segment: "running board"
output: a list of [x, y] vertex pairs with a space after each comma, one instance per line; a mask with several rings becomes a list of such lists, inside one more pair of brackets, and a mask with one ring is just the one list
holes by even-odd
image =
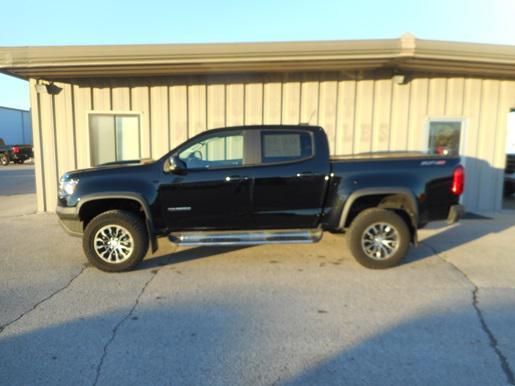
[[204, 246], [243, 245], [276, 244], [315, 243], [321, 240], [323, 233], [321, 229], [311, 229], [307, 230], [299, 229], [287, 230], [273, 230], [251, 231], [228, 231], [224, 232], [214, 231], [173, 233], [168, 236], [172, 243], [182, 246], [191, 246], [206, 245]]

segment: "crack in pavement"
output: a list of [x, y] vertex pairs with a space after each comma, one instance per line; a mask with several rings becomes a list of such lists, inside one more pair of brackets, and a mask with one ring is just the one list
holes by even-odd
[[35, 304], [28, 310], [20, 315], [16, 318], [8, 322], [0, 327], [0, 335], [4, 330], [4, 329], [8, 327], [21, 319], [26, 315], [33, 311], [42, 304], [55, 296], [69, 287], [85, 270], [87, 267], [87, 265], [83, 265], [80, 271], [74, 276], [70, 279], [66, 285], [56, 291], [52, 293]]
[[461, 274], [473, 287], [472, 296], [472, 303], [479, 320], [481, 328], [488, 338], [490, 347], [493, 349], [499, 360], [501, 368], [507, 380], [508, 384], [515, 386], [515, 376], [506, 357], [500, 349], [498, 343], [498, 341], [493, 332], [488, 325], [479, 306], [479, 288], [469, 276], [453, 263], [449, 261], [439, 254], [435, 248], [428, 244], [422, 241], [419, 243], [425, 246], [435, 255], [448, 264]]
[[97, 385], [100, 375], [104, 361], [107, 355], [108, 349], [112, 342], [113, 342], [120, 327], [125, 321], [129, 319], [138, 305], [141, 297], [149, 285], [153, 280], [156, 276], [159, 270], [151, 270], [152, 275], [150, 279], [146, 281], [136, 298], [135, 302], [125, 317], [122, 318], [115, 326], [112, 331], [111, 337], [104, 346], [102, 355], [99, 363], [96, 369], [96, 374], [95, 379], [93, 385]]

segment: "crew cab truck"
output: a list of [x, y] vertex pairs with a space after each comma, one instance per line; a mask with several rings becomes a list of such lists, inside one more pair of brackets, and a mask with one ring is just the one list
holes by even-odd
[[458, 202], [464, 186], [464, 173], [458, 157], [433, 156], [420, 153], [391, 153], [330, 157], [327, 137], [322, 128], [310, 126], [274, 125], [224, 128], [206, 131], [188, 140], [156, 161], [127, 161], [66, 173], [60, 180], [57, 213], [65, 229], [71, 234], [83, 237], [83, 250], [91, 263], [102, 270], [114, 272], [132, 269], [143, 259], [149, 248], [156, 250], [158, 237], [166, 237], [177, 245], [239, 245], [285, 243], [312, 243], [320, 241], [324, 231], [347, 233], [350, 250], [359, 263], [367, 267], [379, 269], [395, 266], [405, 257], [411, 244], [417, 244], [417, 230], [429, 221], [447, 219], [451, 222], [457, 221], [465, 209]]

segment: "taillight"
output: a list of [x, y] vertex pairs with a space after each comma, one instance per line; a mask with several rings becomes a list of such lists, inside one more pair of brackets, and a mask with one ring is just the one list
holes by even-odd
[[14, 146], [12, 149], [13, 154], [14, 153], [18, 153], [20, 152], [20, 148], [18, 146]]
[[454, 169], [453, 178], [452, 184], [451, 191], [454, 195], [458, 195], [458, 196], [462, 194], [464, 190], [464, 183], [465, 178], [464, 169], [462, 165], [460, 165]]

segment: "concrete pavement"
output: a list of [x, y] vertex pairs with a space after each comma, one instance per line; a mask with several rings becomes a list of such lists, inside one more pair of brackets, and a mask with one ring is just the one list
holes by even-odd
[[[111, 384], [235, 385], [302, 384], [424, 385], [433, 384], [484, 385], [515, 384], [513, 377], [515, 366], [515, 246], [515, 214], [500, 214], [493, 220], [469, 219], [449, 228], [439, 223], [421, 231], [422, 244], [410, 252], [409, 258], [402, 266], [384, 271], [367, 270], [355, 263], [345, 246], [345, 237], [327, 234], [318, 245], [259, 246], [244, 248], [177, 248], [162, 239], [158, 253], [148, 256], [138, 271], [120, 274], [105, 274], [84, 263], [80, 239], [67, 236], [50, 213], [0, 218], [0, 326], [0, 383], [12, 385], [59, 384], [98, 385]], [[5, 195], [0, 200], [13, 200]]]

